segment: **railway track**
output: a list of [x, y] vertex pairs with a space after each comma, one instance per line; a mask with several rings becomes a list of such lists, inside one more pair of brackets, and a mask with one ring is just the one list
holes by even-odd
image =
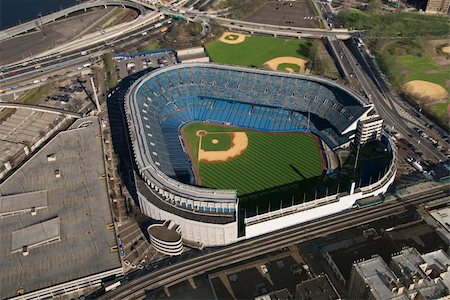
[[347, 212], [324, 219], [320, 219], [312, 222], [249, 240], [203, 255], [170, 266], [144, 275], [104, 295], [99, 299], [139, 299], [144, 297], [146, 292], [167, 285], [172, 285], [182, 281], [189, 277], [196, 276], [230, 264], [258, 256], [305, 241], [363, 224], [392, 215], [399, 214], [406, 211], [409, 206], [413, 206], [433, 200], [449, 196], [449, 184], [423, 192], [401, 198], [373, 207], [369, 207]]

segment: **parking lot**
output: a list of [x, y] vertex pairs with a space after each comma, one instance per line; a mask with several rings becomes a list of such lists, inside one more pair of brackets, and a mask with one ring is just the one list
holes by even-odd
[[312, 28], [319, 28], [319, 21], [314, 16], [313, 12], [310, 11], [306, 0], [300, 0], [296, 1], [269, 1], [245, 19], [245, 21], [284, 26]]
[[116, 65], [116, 72], [119, 79], [120, 80], [135, 73], [148, 69], [152, 69], [172, 65], [178, 63], [174, 52], [169, 50], [166, 51], [157, 51], [145, 53], [137, 54], [131, 54], [117, 55], [114, 57]]

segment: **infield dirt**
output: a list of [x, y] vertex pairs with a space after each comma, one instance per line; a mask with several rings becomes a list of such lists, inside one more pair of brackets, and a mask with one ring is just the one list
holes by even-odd
[[225, 162], [230, 160], [240, 155], [244, 152], [248, 145], [248, 138], [246, 132], [230, 132], [231, 140], [231, 144], [229, 150], [219, 151], [206, 151], [201, 148], [202, 143], [201, 139], [204, 137], [200, 137], [199, 147], [198, 152], [198, 160], [201, 162]]

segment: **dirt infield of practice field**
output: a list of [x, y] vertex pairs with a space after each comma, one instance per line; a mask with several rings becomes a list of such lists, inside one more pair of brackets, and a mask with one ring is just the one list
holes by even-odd
[[[206, 135], [201, 135], [200, 138], [198, 153], [198, 161], [203, 162], [224, 162], [232, 159], [240, 155], [244, 152], [248, 145], [248, 138], [246, 132], [219, 132], [222, 134], [229, 134], [231, 138], [230, 146], [228, 150], [214, 151], [215, 150], [209, 151], [202, 149], [203, 141], [204, 136], [214, 132], [206, 132]], [[217, 139], [211, 139], [212, 144], [219, 144], [220, 141]]]
[[444, 47], [442, 47], [441, 50], [445, 53], [450, 54], [450, 45]]
[[404, 84], [403, 87], [404, 91], [407, 93], [422, 99], [424, 100], [437, 101], [445, 99], [448, 97], [448, 93], [446, 89], [439, 85], [438, 84], [420, 80], [413, 80]]
[[[299, 66], [300, 70], [298, 71], [304, 73], [305, 71], [305, 66], [307, 62], [303, 59], [295, 57], [278, 57], [273, 59], [272, 59], [264, 63], [264, 65], [268, 66], [269, 68], [273, 70], [277, 70], [280, 64], [291, 64]], [[294, 70], [291, 68], [287, 67], [284, 71], [292, 72]]]
[[237, 44], [241, 43], [245, 41], [246, 35], [237, 33], [229, 32], [224, 32], [220, 38], [219, 39], [221, 42], [229, 44]]

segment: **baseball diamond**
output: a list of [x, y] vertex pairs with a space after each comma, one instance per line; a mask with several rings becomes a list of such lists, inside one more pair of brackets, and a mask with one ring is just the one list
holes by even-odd
[[[274, 133], [252, 130], [230, 126], [201, 122], [186, 124], [182, 130], [182, 139], [193, 165], [197, 184], [206, 187], [222, 189], [236, 189], [239, 195], [244, 195], [286, 184], [302, 181], [306, 179], [320, 177], [326, 165], [318, 138], [311, 134], [296, 132], [278, 132]], [[233, 148], [233, 134], [244, 134], [247, 141], [247, 147], [234, 155], [227, 155], [226, 151]], [[215, 160], [202, 159], [201, 155], [202, 151], [214, 154], [218, 154]], [[196, 133], [201, 130], [205, 134], [200, 136]], [[213, 140], [218, 140], [218, 144], [212, 144]]]

